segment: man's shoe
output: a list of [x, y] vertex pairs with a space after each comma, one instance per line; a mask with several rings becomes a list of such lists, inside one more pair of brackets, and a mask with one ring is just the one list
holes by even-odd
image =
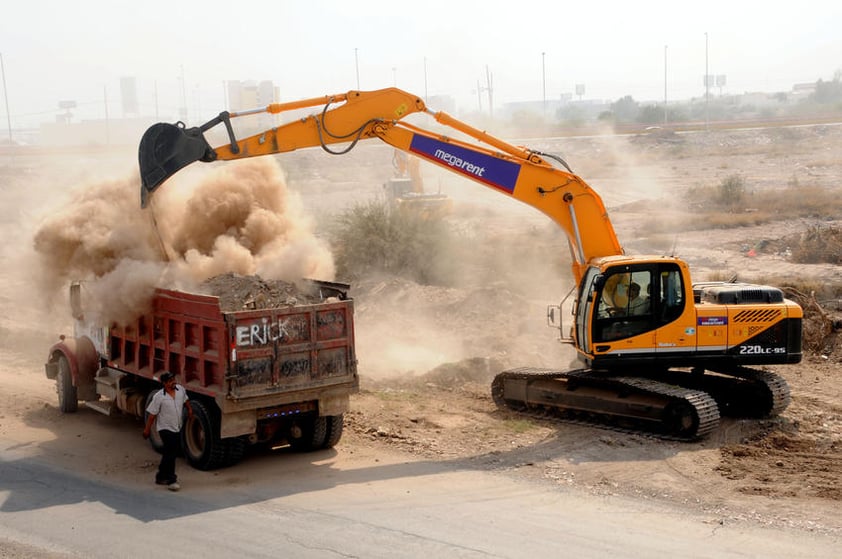
[[168, 481], [164, 480], [160, 480], [156, 479], [155, 482], [158, 485], [168, 485], [171, 483]]
[[179, 483], [178, 482], [175, 482], [168, 484], [167, 488], [171, 491], [179, 491], [180, 487]]

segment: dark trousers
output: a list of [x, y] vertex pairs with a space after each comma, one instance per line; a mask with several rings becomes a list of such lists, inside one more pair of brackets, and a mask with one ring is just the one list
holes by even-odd
[[180, 441], [180, 433], [161, 429], [159, 433], [163, 444], [162, 455], [156, 476], [156, 482], [169, 484], [177, 481], [177, 477], [175, 471], [175, 462], [181, 448]]

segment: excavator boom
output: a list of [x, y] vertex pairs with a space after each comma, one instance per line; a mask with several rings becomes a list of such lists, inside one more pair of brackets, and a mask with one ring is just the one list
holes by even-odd
[[[623, 253], [600, 196], [575, 174], [552, 165], [549, 161], [553, 156], [511, 144], [470, 126], [447, 114], [429, 110], [421, 98], [395, 88], [389, 88], [369, 92], [357, 91], [289, 103], [272, 104], [263, 109], [234, 113], [224, 112], [198, 128], [187, 128], [182, 124], [155, 123], [144, 135], [140, 143], [141, 201], [144, 208], [153, 193], [171, 176], [187, 165], [197, 161], [231, 160], [287, 152], [318, 145], [331, 154], [345, 154], [359, 141], [376, 138], [402, 151], [419, 157], [539, 209], [560, 225], [567, 234], [573, 257], [573, 273], [578, 284], [587, 262], [595, 257], [618, 255]], [[232, 119], [261, 112], [276, 114], [321, 105], [320, 112], [245, 138], [236, 139], [231, 124]], [[414, 113], [425, 114], [450, 131], [461, 133], [466, 139], [456, 139], [453, 135], [431, 131], [402, 120]], [[209, 145], [203, 134], [219, 124], [225, 124], [229, 142], [214, 148]], [[349, 144], [345, 148], [331, 147], [339, 143]]]

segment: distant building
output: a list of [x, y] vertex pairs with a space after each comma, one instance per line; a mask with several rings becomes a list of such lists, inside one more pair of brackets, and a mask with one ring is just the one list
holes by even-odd
[[271, 81], [266, 80], [258, 82], [253, 80], [245, 81], [230, 80], [226, 82], [228, 108], [233, 111], [238, 111], [263, 107], [279, 101], [279, 88]]
[[807, 95], [815, 93], [817, 86], [817, 82], [811, 82], [807, 83], [798, 83], [793, 85], [792, 90], [793, 93], [799, 95]]
[[148, 127], [153, 124], [153, 120], [148, 118], [118, 118], [116, 119], [94, 119], [71, 122], [60, 120], [40, 124], [38, 136], [38, 144], [46, 146], [79, 146], [90, 147], [136, 145]]
[[[262, 108], [279, 101], [280, 96], [278, 87], [270, 80], [258, 81], [251, 80], [245, 81], [230, 80], [226, 82], [227, 106], [230, 111], [239, 111]], [[276, 119], [271, 114], [263, 114], [253, 117], [249, 117], [248, 129], [264, 129], [273, 127], [276, 123]]]
[[132, 117], [136, 117], [140, 115], [139, 103], [137, 89], [137, 82], [135, 77], [120, 77], [120, 86], [122, 113], [124, 118]]
[[761, 110], [779, 107], [787, 104], [791, 101], [790, 96], [782, 93], [750, 92], [746, 92], [741, 95], [734, 96], [737, 105], [742, 106], [751, 106]]

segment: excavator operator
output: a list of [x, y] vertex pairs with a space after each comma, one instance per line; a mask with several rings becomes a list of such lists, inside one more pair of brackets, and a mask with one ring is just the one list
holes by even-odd
[[635, 282], [632, 282], [629, 287], [629, 300], [627, 310], [629, 315], [641, 315], [649, 313], [649, 299], [640, 296], [640, 285]]

